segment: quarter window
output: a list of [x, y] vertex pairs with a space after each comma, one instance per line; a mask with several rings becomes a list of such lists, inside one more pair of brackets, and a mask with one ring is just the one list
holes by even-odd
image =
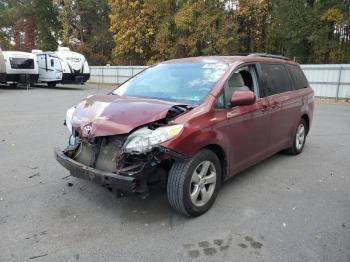
[[270, 96], [285, 92], [291, 91], [292, 89], [290, 81], [289, 76], [283, 64], [269, 64], [261, 63], [261, 68], [265, 84], [265, 92], [266, 96]]
[[287, 65], [287, 67], [293, 80], [294, 84], [294, 88], [297, 90], [305, 88], [309, 87], [308, 86], [308, 82], [303, 72], [298, 65]]
[[224, 92], [221, 92], [221, 93], [218, 97], [215, 104], [215, 108], [218, 109], [224, 109], [225, 107]]

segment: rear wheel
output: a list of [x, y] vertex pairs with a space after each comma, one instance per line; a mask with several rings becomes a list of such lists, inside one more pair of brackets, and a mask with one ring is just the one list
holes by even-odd
[[306, 139], [307, 131], [307, 127], [305, 119], [302, 118], [300, 121], [296, 130], [295, 133], [292, 146], [286, 150], [286, 152], [292, 155], [297, 155], [301, 153], [304, 147]]
[[200, 151], [190, 159], [182, 161], [176, 161], [173, 165], [170, 171], [167, 186], [167, 194], [169, 203], [175, 210], [184, 215], [189, 216], [198, 216], [209, 210], [215, 200], [221, 184], [221, 175], [222, 169], [218, 158], [215, 153], [206, 149]]

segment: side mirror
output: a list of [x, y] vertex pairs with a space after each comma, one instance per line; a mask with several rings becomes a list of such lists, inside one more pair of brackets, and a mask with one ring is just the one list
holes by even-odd
[[232, 95], [230, 102], [232, 107], [238, 106], [251, 105], [255, 103], [256, 99], [255, 93], [249, 90], [236, 90]]

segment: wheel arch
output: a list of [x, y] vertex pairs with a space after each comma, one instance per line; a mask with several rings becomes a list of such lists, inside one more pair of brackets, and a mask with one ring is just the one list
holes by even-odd
[[301, 118], [305, 120], [307, 127], [307, 135], [309, 133], [310, 127], [310, 119], [308, 115], [309, 114], [304, 113], [306, 114], [303, 114]]
[[225, 151], [220, 145], [216, 144], [210, 144], [201, 148], [201, 150], [206, 149], [213, 151], [217, 156], [219, 159], [221, 166], [222, 171], [221, 178], [223, 182], [227, 176], [228, 170], [228, 162], [227, 155]]

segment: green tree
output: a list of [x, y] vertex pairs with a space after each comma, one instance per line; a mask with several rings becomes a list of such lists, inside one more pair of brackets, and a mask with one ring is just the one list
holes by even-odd
[[238, 3], [238, 8], [236, 14], [237, 31], [240, 45], [239, 50], [241, 52], [247, 53], [252, 52], [265, 52], [267, 48], [267, 44], [268, 32], [270, 28], [271, 24], [271, 13], [272, 7], [271, 0], [240, 0]]
[[175, 19], [177, 34], [176, 44], [177, 52], [177, 56], [217, 55], [218, 54], [226, 55], [237, 51], [236, 27], [233, 21], [233, 11], [225, 8], [225, 1], [217, 0], [210, 1], [198, 0], [193, 1], [186, 1], [176, 14]]
[[151, 56], [147, 59], [147, 63], [152, 64], [164, 60], [171, 59], [176, 57], [176, 34], [175, 15], [178, 10], [180, 5], [180, 1], [174, 0], [147, 0], [144, 7], [146, 15], [151, 18], [152, 27], [155, 33], [152, 37], [150, 49]]
[[83, 53], [87, 58], [90, 64], [95, 65], [105, 64], [109, 61], [113, 45], [112, 34], [109, 30], [109, 18], [110, 10], [106, 0], [55, 0], [55, 5], [58, 9], [60, 25], [61, 25], [60, 32], [63, 45], [70, 47], [73, 50]]
[[[44, 49], [57, 48], [57, 38], [54, 33], [58, 29], [57, 13], [53, 7], [51, 0], [37, 0], [25, 1], [5, 0], [0, 2], [0, 16], [1, 18], [0, 23], [1, 31], [0, 29], [1, 44], [4, 48], [9, 49], [13, 48], [17, 50], [31, 51], [34, 48], [38, 47]], [[10, 44], [14, 41], [14, 45]]]
[[116, 46], [113, 51], [113, 57], [115, 62], [119, 64], [143, 64], [150, 58], [152, 53], [151, 48], [152, 42], [154, 38], [155, 32], [152, 22], [151, 16], [145, 12], [144, 5], [145, 5], [144, 1], [138, 0], [109, 0], [109, 4], [111, 8], [110, 20], [111, 20], [110, 30], [113, 34], [114, 41]]
[[290, 57], [295, 57], [299, 63], [317, 63], [350, 62], [349, 49], [350, 42], [349, 19], [349, 11], [350, 1], [326, 0], [322, 1], [308, 0], [295, 0], [291, 1], [283, 0], [272, 0], [273, 4], [272, 16], [273, 20], [268, 36], [269, 42], [268, 51], [285, 54]]

